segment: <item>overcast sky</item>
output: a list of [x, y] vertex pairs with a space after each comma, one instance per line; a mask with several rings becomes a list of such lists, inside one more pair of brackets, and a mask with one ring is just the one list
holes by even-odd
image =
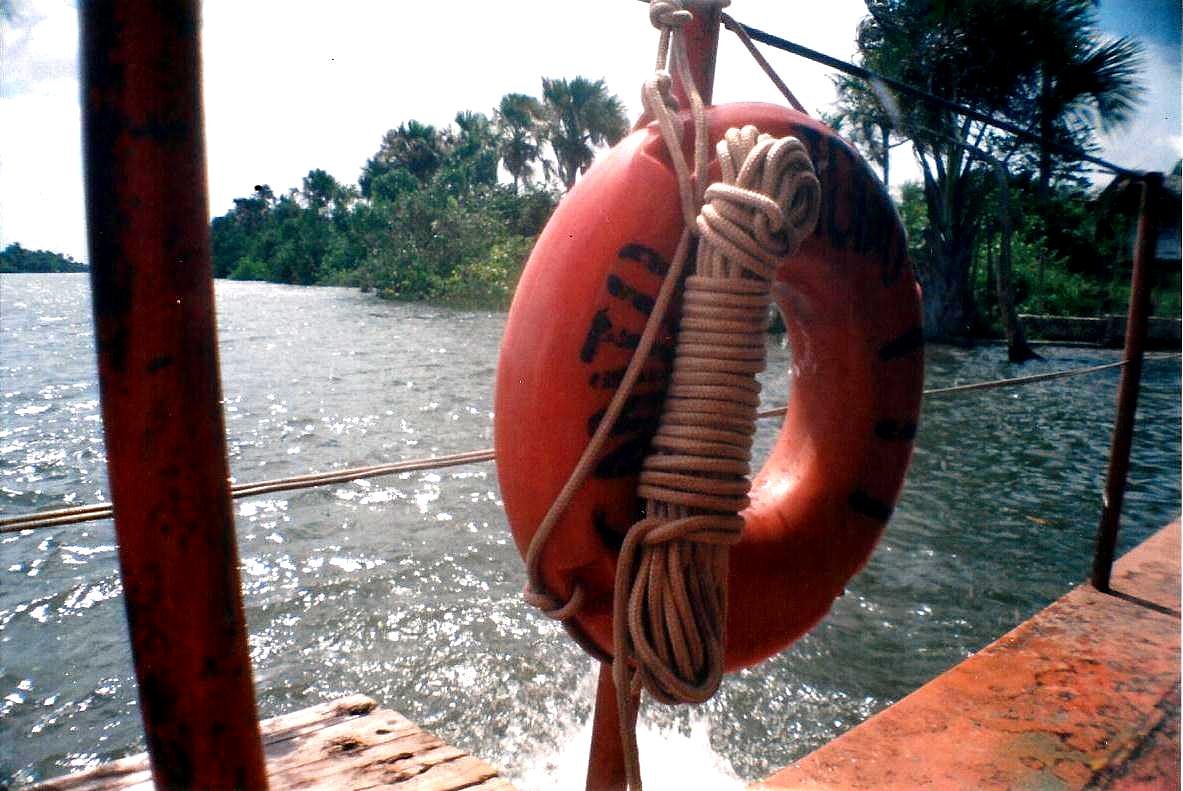
[[[439, 126], [449, 123], [459, 109], [489, 112], [506, 92], [541, 93], [541, 76], [603, 78], [636, 117], [641, 83], [652, 68], [657, 34], [648, 24], [645, 6], [634, 0], [529, 0], [438, 3], [270, 0], [212, 0], [204, 4], [203, 32], [210, 211], [219, 216], [261, 182], [281, 193], [298, 184], [311, 168], [324, 168], [342, 182], [353, 183], [386, 130], [412, 118]], [[86, 261], [77, 69], [77, 12], [71, 0], [13, 0], [16, 22], [0, 23], [0, 247], [16, 241], [27, 248], [55, 250]], [[1100, 18], [1109, 34], [1138, 36], [1147, 47], [1146, 95], [1138, 119], [1104, 144], [1104, 157], [1129, 167], [1168, 170], [1183, 152], [1180, 124], [1180, 14], [1178, 0], [1102, 0]], [[735, 0], [728, 11], [739, 20], [843, 59], [853, 57], [855, 24], [866, 14], [861, 0]], [[782, 101], [734, 36], [724, 30], [717, 70], [715, 101]], [[834, 98], [828, 70], [787, 54], [765, 50], [767, 56], [812, 115], [824, 110]], [[901, 147], [893, 164], [893, 182], [916, 174], [909, 148]]]

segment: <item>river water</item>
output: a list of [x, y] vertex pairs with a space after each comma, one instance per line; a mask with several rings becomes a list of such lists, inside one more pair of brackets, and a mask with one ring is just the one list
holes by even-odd
[[[727, 679], [716, 698], [697, 709], [645, 707], [640, 745], [651, 787], [724, 787], [725, 777], [758, 778], [829, 740], [954, 664], [1067, 591], [1087, 574], [1113, 415], [1116, 370], [1084, 377], [926, 401], [908, 484], [882, 545], [821, 626], [782, 655]], [[524, 788], [581, 787], [594, 679], [592, 665], [555, 626], [520, 602], [524, 571], [504, 524], [494, 468], [483, 464], [239, 500], [236, 511], [250, 641], [261, 715], [268, 716], [360, 691], [505, 769]], [[218, 282], [217, 298], [231, 468], [239, 483], [492, 446], [491, 384], [504, 315], [383, 302], [352, 290]], [[47, 778], [143, 749], [111, 522], [106, 521], [0, 536], [0, 785]], [[3, 275], [0, 279], [0, 514], [101, 502], [107, 495], [86, 275]], [[1147, 363], [1122, 538], [1123, 551], [1177, 515], [1180, 500], [1180, 379], [1177, 359]], [[1117, 360], [1115, 351], [1047, 346], [1046, 361], [1011, 367], [998, 346], [968, 350], [934, 346], [927, 351], [929, 388]], [[773, 338], [764, 396], [770, 405], [784, 401], [788, 352]], [[777, 425], [765, 422], [756, 449], [766, 450]]]

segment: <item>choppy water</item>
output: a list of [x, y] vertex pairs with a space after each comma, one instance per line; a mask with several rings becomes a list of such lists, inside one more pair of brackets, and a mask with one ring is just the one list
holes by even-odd
[[[1066, 591], [1087, 573], [1112, 420], [1116, 371], [1093, 376], [926, 402], [909, 483], [882, 546], [821, 627], [774, 660], [726, 680], [717, 697], [695, 711], [646, 708], [642, 759], [655, 780], [681, 771], [759, 777], [832, 738], [968, 655]], [[504, 768], [527, 787], [581, 786], [593, 682], [591, 665], [555, 626], [520, 603], [523, 569], [504, 525], [493, 467], [487, 464], [241, 500], [236, 506], [251, 651], [263, 717], [356, 691], [365, 693]], [[232, 471], [240, 482], [491, 446], [491, 386], [503, 316], [388, 303], [349, 290], [219, 282], [218, 305]], [[99, 522], [0, 537], [0, 784], [49, 777], [142, 749], [111, 523]], [[0, 276], [0, 512], [10, 514], [103, 500], [106, 484], [85, 275]], [[1180, 502], [1180, 378], [1177, 360], [1148, 363], [1122, 538], [1123, 551], [1175, 516]], [[937, 386], [1113, 361], [1116, 351], [1048, 347], [1046, 362], [1011, 367], [996, 346], [972, 350], [928, 349], [928, 385]], [[773, 372], [765, 386], [769, 403], [783, 400], [785, 375]], [[787, 352], [772, 341], [770, 372], [786, 371]], [[764, 426], [759, 446], [766, 450], [776, 425]]]

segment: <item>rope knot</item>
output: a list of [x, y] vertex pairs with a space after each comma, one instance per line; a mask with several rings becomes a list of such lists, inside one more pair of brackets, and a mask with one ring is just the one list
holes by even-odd
[[584, 595], [583, 589], [577, 582], [569, 600], [564, 602], [555, 596], [537, 586], [531, 581], [523, 591], [523, 598], [526, 603], [536, 608], [549, 618], [560, 621], [564, 621], [574, 616], [582, 606]]
[[801, 142], [791, 137], [777, 139], [760, 132], [750, 125], [740, 129], [731, 129], [717, 146], [717, 153], [723, 174], [723, 181], [709, 186], [705, 195], [707, 202], [696, 221], [701, 235], [709, 235], [731, 260], [756, 276], [770, 281], [774, 276], [776, 259], [794, 252], [815, 227], [820, 208], [820, 187], [807, 150]]
[[683, 0], [651, 0], [649, 10], [650, 20], [654, 27], [659, 29], [679, 29], [694, 19], [692, 13], [685, 9]]
[[[658, 103], [672, 113], [676, 113], [679, 108], [679, 104], [672, 91], [672, 78], [669, 72], [663, 69], [659, 69], [642, 85], [642, 105], [650, 115], [657, 116], [654, 107]], [[682, 137], [682, 131], [680, 125], [674, 125], [674, 133], [680, 145]]]

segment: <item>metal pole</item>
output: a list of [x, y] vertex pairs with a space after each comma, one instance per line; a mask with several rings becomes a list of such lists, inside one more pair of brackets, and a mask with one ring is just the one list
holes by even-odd
[[[730, 0], [689, 0], [685, 7], [693, 14], [693, 21], [684, 26], [682, 31], [686, 41], [690, 72], [698, 89], [704, 105], [711, 105], [713, 96], [713, 86], [721, 19], [723, 8], [730, 4]], [[672, 90], [681, 107], [688, 108], [689, 104], [685, 88], [674, 71]]]
[[[713, 86], [722, 10], [730, 4], [730, 0], [688, 0], [686, 7], [692, 14], [693, 20], [681, 29], [686, 41], [690, 72], [704, 104], [710, 106], [713, 98]], [[672, 92], [681, 109], [688, 109], [690, 105], [685, 88], [676, 70], [672, 74]], [[644, 110], [632, 129], [642, 129], [654, 119]]]
[[[606, 662], [601, 664], [598, 682], [586, 787], [588, 791], [618, 791], [626, 788], [627, 784], [619, 726], [620, 716], [617, 705], [610, 664]], [[693, 21], [683, 27], [682, 31], [686, 38], [686, 48], [691, 74], [704, 104], [710, 106], [713, 96], [713, 85], [722, 9], [729, 5], [730, 0], [689, 0], [686, 5], [693, 15]], [[688, 108], [689, 104], [685, 89], [675, 72], [672, 90], [681, 107]], [[641, 128], [650, 121], [644, 113], [635, 128]]]
[[[586, 784], [586, 791], [620, 791], [628, 787], [622, 743], [620, 736], [620, 715], [617, 704], [611, 664], [605, 661], [600, 667], [598, 679], [592, 735]], [[636, 727], [634, 722], [629, 727]]]
[[265, 768], [257, 720], [242, 604], [222, 415], [210, 255], [200, 75], [198, 2], [190, 0], [163, 3], [146, 0], [81, 2], [82, 93], [89, 251], [105, 440], [125, 602], [141, 710], [155, 786], [161, 789], [266, 789]]
[[1149, 269], [1153, 260], [1157, 237], [1155, 220], [1157, 200], [1163, 181], [1162, 173], [1149, 173], [1143, 177], [1139, 218], [1131, 281], [1131, 289], [1125, 336], [1124, 359], [1126, 363], [1121, 375], [1111, 449], [1091, 577], [1091, 582], [1099, 590], [1108, 592], [1127, 477], [1146, 335], [1149, 304]]

